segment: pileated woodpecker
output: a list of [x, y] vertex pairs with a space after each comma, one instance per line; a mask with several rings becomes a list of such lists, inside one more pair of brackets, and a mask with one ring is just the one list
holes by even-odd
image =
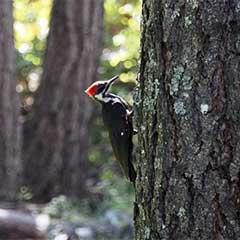
[[133, 148], [132, 137], [134, 133], [132, 122], [132, 110], [130, 106], [120, 97], [111, 93], [108, 93], [108, 91], [113, 82], [117, 80], [119, 76], [116, 76], [106, 81], [97, 81], [92, 84], [85, 92], [92, 98], [102, 104], [102, 112], [104, 125], [106, 126], [108, 131], [114, 154], [122, 169], [125, 175], [131, 182], [135, 182], [136, 177], [136, 173], [132, 161], [132, 152]]

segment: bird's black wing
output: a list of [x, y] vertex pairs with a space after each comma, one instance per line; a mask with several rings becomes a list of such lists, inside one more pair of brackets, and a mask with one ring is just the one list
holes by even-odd
[[[129, 111], [124, 104], [120, 101], [114, 101], [108, 104], [107, 106], [103, 107], [103, 114], [104, 122], [109, 131], [109, 135], [113, 150], [116, 158], [119, 162], [122, 169], [127, 178], [134, 182], [135, 180], [135, 172], [134, 168], [132, 164], [132, 152], [133, 148], [132, 137], [133, 131], [132, 122], [129, 115]], [[111, 119], [107, 118], [111, 115]], [[111, 114], [108, 113], [111, 112]]]

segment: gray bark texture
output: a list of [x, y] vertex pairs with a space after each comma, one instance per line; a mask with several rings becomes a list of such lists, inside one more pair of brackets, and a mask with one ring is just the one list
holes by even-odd
[[21, 167], [20, 156], [20, 132], [21, 128], [19, 118], [20, 102], [17, 95], [16, 88], [17, 80], [15, 74], [15, 53], [13, 37], [13, 26], [12, 5], [12, 1], [5, 0], [1, 0], [0, 3], [0, 71], [0, 184], [0, 198], [8, 199], [12, 199], [16, 198], [16, 194], [20, 180]]
[[240, 92], [240, 5], [238, 0], [215, 0], [211, 1], [183, 0], [143, 0], [143, 13], [141, 51], [141, 59], [139, 83], [135, 99], [136, 118], [139, 134], [139, 149], [137, 159], [137, 172], [135, 218], [136, 240], [224, 240], [235, 240], [240, 239]]
[[84, 91], [96, 78], [101, 46], [103, 15], [103, 0], [55, 0], [53, 6], [51, 23], [43, 75], [39, 90], [35, 98], [35, 105], [33, 109], [32, 117], [25, 123], [24, 134], [25, 181], [33, 193], [35, 197], [50, 197], [58, 193], [63, 193], [67, 195], [78, 196], [84, 193], [87, 170], [87, 155], [89, 144], [89, 131], [93, 110], [92, 105]]

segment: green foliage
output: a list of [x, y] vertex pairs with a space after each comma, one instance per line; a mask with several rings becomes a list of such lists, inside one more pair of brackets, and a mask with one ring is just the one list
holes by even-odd
[[[132, 233], [130, 228], [131, 220], [132, 219], [131, 214], [126, 213], [126, 211], [118, 210], [111, 208], [104, 209], [103, 204], [98, 202], [98, 211], [94, 213], [89, 206], [89, 202], [85, 200], [72, 200], [62, 195], [55, 198], [53, 198], [51, 202], [42, 208], [37, 211], [40, 213], [47, 214], [51, 219], [51, 223], [65, 223], [65, 226], [71, 226], [76, 229], [78, 225], [82, 225], [88, 228], [89, 227], [95, 226], [94, 229], [96, 228], [98, 233], [91, 237], [83, 239], [91, 239], [104, 240], [109, 239], [114, 240], [132, 239]], [[61, 235], [61, 225], [57, 224], [49, 233], [48, 238], [51, 239], [57, 239], [57, 236]], [[114, 225], [115, 232], [111, 233]], [[116, 233], [116, 228], [120, 229]]]
[[41, 68], [46, 45], [46, 39], [48, 34], [49, 28], [49, 23], [52, 0], [14, 0], [14, 27], [15, 45], [17, 52], [17, 72], [19, 83], [17, 90], [25, 97], [26, 104], [31, 105], [33, 100], [27, 97], [38, 88], [41, 72]]
[[124, 175], [120, 177], [118, 176], [113, 176], [113, 172], [111, 171], [105, 171], [102, 177], [102, 181], [100, 181], [98, 186], [99, 190], [103, 193], [103, 200], [100, 211], [101, 210], [114, 209], [127, 212], [132, 215], [132, 211], [134, 199], [134, 195], [133, 188], [132, 184], [127, 182]]
[[[52, 0], [14, 0], [14, 21], [15, 19], [14, 25], [15, 45], [19, 52], [23, 54], [29, 58], [29, 55], [25, 55], [32, 52], [37, 38], [40, 42], [35, 46], [41, 50], [44, 50], [44, 43], [40, 41], [45, 41], [48, 33], [49, 27], [49, 20], [51, 8]], [[33, 53], [33, 64], [35, 60], [37, 66], [42, 60], [41, 58], [37, 58]]]
[[[50, 203], [44, 208], [44, 213], [49, 215], [52, 218], [58, 219], [62, 219], [67, 221], [76, 222], [82, 221], [83, 219], [94, 218], [101, 220], [102, 218], [108, 210], [112, 210], [122, 212], [124, 212], [130, 216], [132, 215], [132, 211], [133, 197], [131, 186], [129, 184], [126, 189], [126, 187], [120, 179], [115, 179], [119, 181], [111, 184], [108, 182], [103, 181], [99, 183], [98, 189], [102, 191], [104, 198], [102, 201], [95, 202], [95, 209], [92, 208], [92, 203], [89, 202], [88, 199], [82, 199], [80, 200], [67, 198], [66, 196], [61, 195], [52, 199]], [[118, 185], [118, 188], [114, 187], [114, 184]]]
[[53, 198], [51, 202], [48, 204], [44, 210], [44, 213], [49, 215], [52, 218], [59, 219], [63, 219], [69, 221], [75, 222], [80, 221], [91, 216], [92, 212], [88, 202], [86, 199], [80, 201], [68, 199], [66, 196], [60, 195], [60, 196]]
[[[132, 81], [136, 79], [138, 53], [139, 51], [139, 37], [140, 15], [141, 4], [140, 0], [106, 0], [104, 5], [105, 9], [104, 34], [104, 46], [101, 63], [100, 72], [102, 78], [105, 79], [117, 74], [119, 74], [120, 78], [123, 82]], [[35, 68], [42, 65], [43, 57], [46, 44], [46, 40], [49, 29], [49, 20], [53, 0], [14, 0], [14, 17], [15, 21], [14, 25], [15, 45], [18, 52], [18, 59], [17, 59], [19, 78], [26, 78], [29, 72]]]
[[136, 77], [137, 67], [137, 63], [139, 48], [139, 42], [140, 10], [141, 6], [139, 0], [105, 0], [105, 25], [104, 48], [102, 58], [101, 67], [100, 72], [105, 80], [111, 76], [119, 74], [122, 82], [135, 81]]

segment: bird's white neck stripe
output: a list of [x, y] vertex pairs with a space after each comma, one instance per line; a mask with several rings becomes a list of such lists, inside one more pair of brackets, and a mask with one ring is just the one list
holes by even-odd
[[102, 92], [101, 94], [96, 95], [94, 96], [97, 101], [98, 99], [98, 101], [107, 103], [111, 101], [112, 98], [107, 96], [103, 96]]

